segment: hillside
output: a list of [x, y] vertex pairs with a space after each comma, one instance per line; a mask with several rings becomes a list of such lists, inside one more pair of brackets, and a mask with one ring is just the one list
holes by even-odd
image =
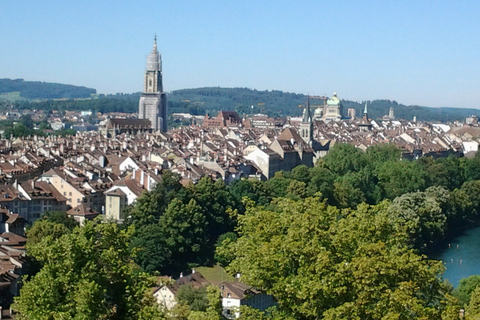
[[7, 100], [30, 99], [30, 100], [37, 99], [60, 99], [64, 98], [68, 99], [83, 98], [89, 98], [93, 94], [97, 94], [95, 89], [78, 86], [55, 83], [42, 82], [38, 81], [26, 81], [22, 79], [0, 79], [0, 98], [3, 98]]
[[[207, 113], [214, 115], [221, 110], [235, 110], [241, 115], [255, 113], [263, 113], [273, 116], [301, 116], [302, 109], [297, 107], [306, 103], [306, 95], [273, 90], [262, 91], [245, 88], [234, 88], [207, 87], [201, 88], [176, 90], [168, 93], [169, 113], [187, 112], [197, 115], [203, 115]], [[14, 80], [6, 79], [0, 79], [0, 110], [11, 104], [19, 109], [68, 110], [90, 110], [103, 113], [115, 111], [124, 112], [137, 112], [140, 93], [107, 95], [96, 95], [94, 100], [88, 98], [97, 91], [90, 88], [52, 83], [25, 81], [21, 79]], [[396, 119], [412, 119], [415, 115], [419, 121], [439, 121], [443, 122], [461, 120], [478, 112], [476, 109], [456, 108], [432, 108], [420, 106], [408, 106], [389, 100], [373, 100], [368, 103], [369, 117], [373, 119], [380, 118], [388, 114], [390, 107], [394, 108]], [[347, 116], [347, 108], [355, 108], [357, 116], [362, 116], [365, 102], [358, 102], [343, 100], [343, 115]], [[68, 100], [53, 100], [64, 98]], [[79, 98], [87, 98], [80, 100], [73, 100]]]

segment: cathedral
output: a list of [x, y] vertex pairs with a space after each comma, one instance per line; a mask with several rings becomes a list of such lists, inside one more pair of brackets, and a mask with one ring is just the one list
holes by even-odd
[[162, 66], [161, 57], [157, 49], [156, 35], [154, 41], [153, 50], [147, 57], [146, 69], [144, 79], [144, 85], [143, 92], [140, 97], [138, 118], [141, 119], [150, 120], [151, 127], [153, 131], [158, 131], [167, 132], [167, 99], [166, 95], [163, 91]]

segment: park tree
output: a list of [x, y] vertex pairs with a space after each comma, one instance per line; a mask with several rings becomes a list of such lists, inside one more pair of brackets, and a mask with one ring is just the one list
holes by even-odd
[[458, 299], [459, 304], [463, 307], [469, 305], [472, 293], [478, 288], [480, 288], [480, 275], [472, 275], [468, 277], [461, 279], [457, 288], [453, 291], [453, 295]]
[[160, 219], [159, 224], [164, 246], [168, 251], [168, 255], [170, 262], [167, 270], [161, 270], [169, 274], [183, 270], [187, 268], [189, 263], [201, 264], [205, 263], [205, 259], [211, 254], [206, 247], [209, 240], [206, 218], [201, 208], [193, 198], [187, 204], [183, 204], [180, 200], [174, 199], [169, 205], [165, 213]]
[[339, 143], [341, 144], [336, 144], [330, 149], [328, 153], [324, 158], [325, 165], [327, 166], [330, 171], [337, 175], [342, 176], [350, 172], [356, 172], [364, 168], [367, 163], [365, 157], [365, 153], [361, 150], [350, 144], [343, 144]]
[[471, 298], [468, 305], [466, 310], [467, 318], [468, 319], [475, 320], [479, 320], [480, 318], [480, 287], [476, 287], [471, 294]]
[[411, 245], [422, 251], [428, 250], [438, 242], [444, 240], [447, 225], [446, 204], [449, 196], [449, 192], [442, 188], [437, 187], [426, 189], [429, 191], [408, 193], [396, 198], [388, 209], [390, 218], [394, 222], [401, 228], [405, 228], [410, 237]]
[[423, 191], [429, 184], [429, 178], [428, 174], [424, 168], [416, 162], [405, 161], [386, 161], [378, 170], [378, 177], [379, 185], [383, 193], [383, 197], [392, 200], [406, 193], [418, 191]]
[[43, 213], [42, 218], [48, 221], [56, 223], [59, 223], [63, 225], [70, 230], [72, 230], [76, 227], [80, 225], [79, 224], [73, 217], [67, 215], [67, 213], [62, 211], [47, 211]]
[[151, 284], [150, 278], [144, 273], [140, 272], [139, 267], [132, 262], [129, 241], [133, 232], [132, 228], [122, 230], [115, 224], [99, 224], [92, 222], [87, 222], [83, 228], [76, 228], [70, 233], [65, 234], [53, 241], [48, 237], [36, 244], [29, 247], [29, 254], [42, 263], [42, 268], [37, 274], [26, 281], [21, 289], [20, 296], [16, 298], [14, 309], [20, 312], [22, 318], [29, 319], [144, 319], [151, 316], [161, 320], [162, 316], [148, 291]]
[[246, 213], [238, 217], [240, 236], [235, 244], [235, 258], [228, 268], [232, 272], [240, 272], [244, 281], [275, 296], [279, 304], [279, 308], [295, 319], [439, 319], [444, 308], [444, 286], [438, 277], [443, 270], [442, 264], [419, 255], [407, 247], [408, 235], [389, 219], [387, 201], [376, 206], [361, 205], [355, 210], [341, 210], [327, 205], [316, 198], [308, 198], [303, 201], [280, 199], [275, 202], [275, 211], [252, 206], [248, 207]]

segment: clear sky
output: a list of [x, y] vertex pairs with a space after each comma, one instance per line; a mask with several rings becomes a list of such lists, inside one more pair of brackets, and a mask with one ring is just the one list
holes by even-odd
[[158, 36], [158, 48], [162, 55], [165, 91], [209, 86], [246, 87], [261, 90], [278, 90], [315, 95], [338, 93], [339, 98], [358, 101], [378, 99], [392, 99], [400, 103], [430, 106], [480, 107], [480, 1], [417, 1], [334, 1], [306, 0], [300, 1], [206, 0], [202, 1], [166, 0], [125, 1], [121, 0], [37, 1], [0, 1], [0, 78], [22, 78], [29, 80], [65, 83], [96, 88], [99, 93], [137, 92], [142, 90], [146, 56], [152, 49], [154, 34]]

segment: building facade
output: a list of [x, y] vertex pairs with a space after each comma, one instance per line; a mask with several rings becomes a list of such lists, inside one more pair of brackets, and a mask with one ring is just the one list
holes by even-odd
[[157, 43], [155, 35], [153, 50], [147, 57], [146, 69], [144, 79], [144, 85], [143, 92], [141, 95], [139, 103], [139, 113], [138, 115], [139, 119], [146, 119], [150, 120], [152, 131], [158, 131], [167, 132], [167, 98], [163, 90], [162, 64], [161, 57], [157, 49]]

